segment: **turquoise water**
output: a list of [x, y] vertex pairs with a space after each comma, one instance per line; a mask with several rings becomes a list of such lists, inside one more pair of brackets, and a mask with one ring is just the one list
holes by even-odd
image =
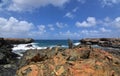
[[[64, 46], [68, 46], [68, 40], [35, 40], [34, 43], [37, 43], [38, 46], [43, 47], [58, 46], [56, 45]], [[72, 40], [74, 44], [75, 43], [79, 43], [79, 40]]]

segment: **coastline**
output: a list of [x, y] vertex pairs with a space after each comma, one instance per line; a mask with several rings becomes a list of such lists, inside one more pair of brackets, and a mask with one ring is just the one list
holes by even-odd
[[[14, 54], [17, 56], [12, 56], [14, 57], [8, 60], [11, 62], [3, 63], [0, 66], [0, 67], [2, 70], [0, 73], [3, 76], [7, 76], [5, 75], [9, 74], [9, 76], [12, 76], [16, 74], [16, 70], [17, 72], [17, 76], [20, 76], [20, 73], [26, 69], [21, 69], [25, 67], [26, 67], [27, 70], [27, 66], [31, 66], [31, 64], [39, 65], [42, 64], [42, 65], [50, 67], [48, 63], [52, 64], [53, 67], [56, 68], [59, 66], [57, 65], [55, 65], [63, 61], [67, 62], [65, 63], [60, 67], [62, 67], [62, 71], [66, 72], [65, 71], [65, 69], [71, 68], [67, 66], [70, 61], [70, 63], [69, 65], [73, 64], [73, 63], [77, 65], [81, 65], [81, 67], [84, 66], [83, 64], [79, 63], [79, 64], [75, 62], [78, 62], [82, 60], [83, 62], [86, 61], [86, 62], [94, 58], [94, 55], [92, 54], [97, 54], [98, 58], [97, 58], [98, 60], [101, 59], [101, 55], [102, 56], [106, 58], [108, 57], [108, 60], [104, 59], [102, 59], [110, 65], [107, 66], [112, 66], [112, 68], [107, 68], [106, 70], [108, 71], [108, 69], [112, 69], [111, 71], [108, 72], [113, 73], [112, 72], [113, 69], [115, 73], [114, 75], [118, 76], [116, 75], [120, 74], [116, 71], [120, 71], [120, 70], [114, 70], [113, 68], [113, 67], [119, 69], [120, 69], [120, 68], [113, 65], [111, 65], [115, 63], [118, 66], [120, 66], [120, 62], [118, 61], [120, 58], [120, 56], [119, 47], [116, 48], [119, 50], [115, 50], [115, 49], [113, 46], [112, 49], [105, 51], [102, 49], [108, 48], [111, 48], [110, 44], [108, 44], [110, 41], [111, 43], [111, 38], [110, 40], [106, 39], [104, 39], [105, 44], [107, 40], [107, 42], [107, 46], [101, 46], [102, 47], [104, 48], [99, 48], [100, 46], [97, 49], [96, 47], [95, 45], [99, 43], [97, 42], [101, 42], [100, 39], [88, 39], [90, 40], [82, 39], [80, 40], [81, 44], [75, 43], [77, 44], [73, 46], [73, 42], [72, 45], [73, 47], [69, 49], [68, 48], [64, 48], [60, 46], [48, 47], [43, 48], [37, 47], [36, 46], [33, 48], [34, 43], [31, 43], [35, 40], [31, 39], [33, 41], [27, 41], [29, 42], [23, 41], [27, 39], [24, 39], [20, 40], [21, 39], [9, 39], [9, 41], [8, 42], [1, 38], [0, 41], [0, 51], [2, 47], [5, 46], [4, 50], [6, 50], [5, 52], [9, 51], [5, 49], [10, 49], [12, 54], [16, 53], [14, 52], [12, 52], [13, 44], [14, 46], [15, 47], [21, 45], [25, 45], [25, 47], [22, 47], [24, 51], [22, 51], [23, 56], [21, 55], [22, 58], [18, 59], [19, 58], [16, 58], [21, 56]], [[56, 57], [60, 57], [60, 59], [65, 57], [65, 59], [59, 61], [59, 60], [54, 62], [54, 64], [52, 63], [51, 62], [51, 58], [55, 59], [54, 58]], [[99, 61], [99, 62], [105, 66], [106, 64], [106, 63]], [[96, 44], [92, 43], [93, 41], [97, 41]], [[12, 47], [5, 47], [9, 45], [10, 46], [12, 44]], [[68, 71], [66, 71], [67, 74], [70, 74], [70, 72]], [[109, 59], [111, 59], [112, 57], [112, 62], [110, 61], [109, 63]], [[35, 72], [33, 71], [31, 73], [27, 73], [25, 74], [30, 74]], [[48, 69], [49, 73], [51, 73], [50, 69]], [[112, 40], [113, 42], [117, 42], [113, 39]], [[23, 50], [19, 48], [19, 50], [16, 50], [18, 51]], [[62, 76], [63, 74], [63, 72], [59, 75]], [[29, 49], [25, 49], [26, 46]], [[54, 74], [57, 74], [57, 72], [54, 72]], [[71, 74], [70, 76], [76, 76]], [[104, 67], [100, 65], [99, 67]], [[31, 69], [33, 68], [35, 67], [31, 67]], [[38, 74], [42, 74], [41, 72]], [[119, 41], [117, 40], [118, 41], [117, 44], [118, 44]], [[43, 71], [45, 70], [40, 69]], [[19, 41], [17, 42], [16, 42], [17, 40]], [[90, 66], [93, 67], [93, 65]], [[94, 46], [95, 46], [95, 47], [91, 47]], [[81, 50], [83, 49], [84, 51]], [[89, 69], [91, 68], [86, 68]], [[45, 75], [46, 76], [48, 73]], [[83, 73], [79, 74], [80, 75]], [[119, 45], [115, 45], [117, 46]], [[52, 61], [54, 61], [53, 59]], [[96, 64], [95, 62], [94, 64]], [[64, 66], [64, 70], [63, 68]], [[85, 70], [84, 68], [83, 70]], [[22, 76], [24, 76], [23, 74]], [[107, 76], [109, 76], [108, 74]], [[10, 41], [11, 40], [13, 41]], [[21, 41], [23, 42], [20, 42]], [[82, 41], [84, 42], [81, 42]], [[28, 51], [25, 51], [26, 50]], [[95, 59], [96, 61], [96, 58]], [[44, 63], [46, 64], [43, 64]]]

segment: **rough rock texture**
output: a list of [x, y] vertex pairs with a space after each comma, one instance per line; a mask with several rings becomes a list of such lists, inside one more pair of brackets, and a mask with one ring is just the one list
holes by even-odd
[[26, 52], [25, 53], [19, 64], [19, 69], [17, 71], [17, 76], [119, 76], [120, 74], [120, 57], [115, 56], [111, 54], [100, 49], [95, 49], [88, 46], [84, 47], [79, 47], [71, 49], [62, 49], [58, 47], [52, 49], [38, 50], [30, 50]]
[[93, 44], [105, 47], [111, 47], [116, 48], [120, 48], [120, 38], [85, 38], [87, 39], [82, 39], [80, 40], [81, 44], [84, 44], [87, 45], [85, 44], [90, 45], [95, 45]]
[[14, 62], [14, 60], [18, 55], [14, 53], [13, 53], [11, 48], [14, 47], [12, 45], [7, 43], [3, 38], [0, 38], [0, 64], [4, 64], [9, 63], [13, 60]]
[[15, 76], [16, 68], [17, 70], [17, 65], [18, 59], [16, 58], [20, 56], [12, 52], [13, 43], [14, 44], [29, 43], [33, 41], [32, 39], [18, 39], [4, 38], [0, 38], [0, 76]]

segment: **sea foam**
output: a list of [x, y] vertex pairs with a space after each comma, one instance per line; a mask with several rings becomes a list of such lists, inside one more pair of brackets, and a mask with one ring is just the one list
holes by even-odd
[[40, 47], [36, 45], [39, 43], [30, 43], [28, 44], [24, 44], [14, 45], [13, 49], [12, 47], [12, 52], [13, 52], [20, 55], [21, 56], [23, 56], [23, 53], [27, 50], [34, 49], [38, 49], [38, 50], [42, 49], [46, 49], [48, 47]]

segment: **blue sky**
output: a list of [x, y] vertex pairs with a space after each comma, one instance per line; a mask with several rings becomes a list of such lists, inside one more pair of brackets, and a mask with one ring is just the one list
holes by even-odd
[[120, 37], [120, 0], [0, 0], [0, 37], [4, 37], [21, 38], [26, 38], [43, 39], [68, 39], [66, 38], [76, 39], [92, 37], [92, 38], [99, 37]]

